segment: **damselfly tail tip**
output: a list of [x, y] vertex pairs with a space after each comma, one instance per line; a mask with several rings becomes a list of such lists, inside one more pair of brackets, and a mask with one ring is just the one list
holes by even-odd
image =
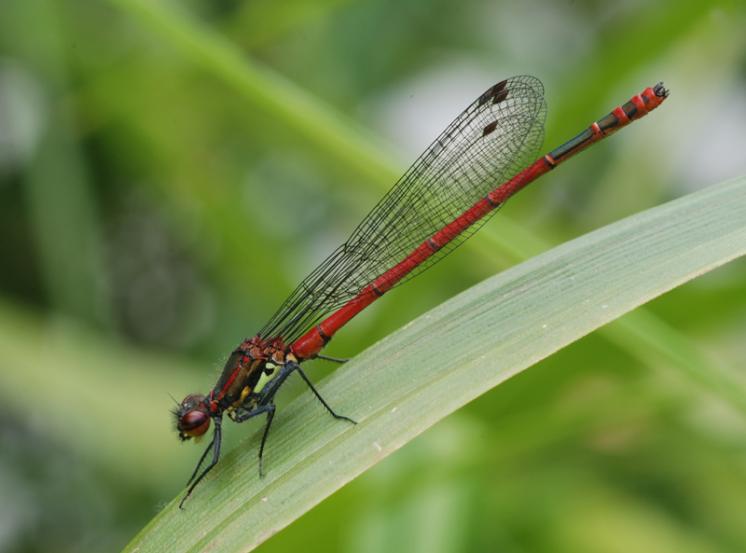
[[666, 98], [669, 96], [670, 91], [664, 87], [663, 82], [658, 82], [653, 88], [654, 93], [657, 97]]

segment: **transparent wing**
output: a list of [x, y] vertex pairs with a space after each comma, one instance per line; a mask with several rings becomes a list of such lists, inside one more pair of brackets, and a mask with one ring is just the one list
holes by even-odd
[[[421, 243], [503, 182], [534, 161], [542, 142], [546, 109], [541, 82], [533, 76], [518, 76], [500, 82], [490, 88], [461, 113], [415, 162], [363, 220], [348, 239], [302, 281], [259, 333], [264, 338], [281, 337], [290, 344], [318, 321], [353, 298], [365, 286], [402, 260]], [[420, 273], [441, 259], [475, 232], [490, 217], [485, 217], [460, 235], [408, 274], [400, 283]]]

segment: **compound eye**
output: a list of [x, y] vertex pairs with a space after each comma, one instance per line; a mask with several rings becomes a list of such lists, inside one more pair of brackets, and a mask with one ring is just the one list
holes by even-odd
[[178, 421], [178, 429], [183, 440], [203, 435], [208, 429], [210, 425], [210, 416], [202, 410], [192, 410], [187, 412]]

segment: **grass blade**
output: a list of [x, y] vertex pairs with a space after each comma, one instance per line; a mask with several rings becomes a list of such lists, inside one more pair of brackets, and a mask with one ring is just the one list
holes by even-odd
[[372, 347], [321, 384], [321, 391], [338, 411], [357, 418], [356, 428], [330, 419], [308, 392], [282, 410], [271, 435], [264, 479], [258, 479], [256, 461], [257, 432], [223, 460], [180, 513], [173, 501], [128, 545], [128, 551], [247, 551], [277, 532], [336, 490], [459, 407], [568, 344], [664, 292], [746, 253], [746, 177], [711, 187], [621, 221], [563, 245], [488, 280], [450, 300]]

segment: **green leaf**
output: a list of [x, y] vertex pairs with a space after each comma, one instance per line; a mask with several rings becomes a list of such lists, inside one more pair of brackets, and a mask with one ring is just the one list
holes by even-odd
[[[746, 253], [746, 177], [705, 189], [626, 219], [565, 244], [483, 282], [428, 313], [364, 352], [320, 384], [320, 391], [337, 410], [360, 421], [357, 426], [332, 420], [310, 393], [303, 394], [279, 412], [269, 440], [263, 480], [257, 477], [258, 430], [227, 456], [203, 482], [181, 512], [176, 497], [129, 545], [127, 551], [246, 551], [258, 545], [358, 475], [455, 410], [529, 366], [656, 296]], [[405, 301], [400, 289], [387, 301]]]

